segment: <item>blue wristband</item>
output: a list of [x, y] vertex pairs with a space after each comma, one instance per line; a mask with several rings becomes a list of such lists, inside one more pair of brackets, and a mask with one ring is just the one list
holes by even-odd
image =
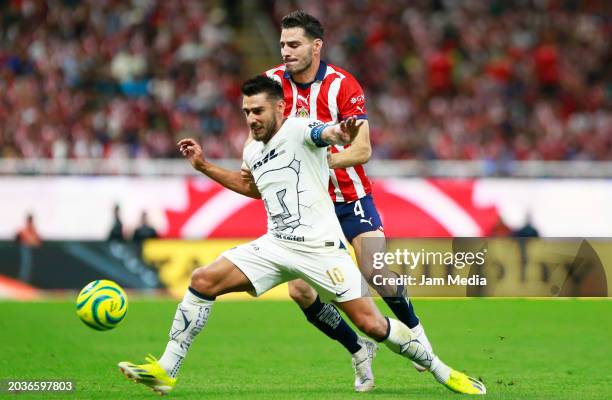
[[324, 124], [320, 124], [311, 129], [311, 138], [314, 144], [318, 147], [325, 147], [329, 145], [322, 139], [322, 135], [324, 130], [327, 126]]

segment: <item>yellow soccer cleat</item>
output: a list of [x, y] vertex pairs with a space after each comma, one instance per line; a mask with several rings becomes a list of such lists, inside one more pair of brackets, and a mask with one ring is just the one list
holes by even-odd
[[120, 362], [118, 365], [122, 373], [129, 379], [147, 386], [161, 395], [169, 393], [176, 385], [177, 379], [169, 376], [159, 363], [155, 357], [150, 355], [145, 358], [146, 364], [139, 365], [126, 361]]
[[467, 375], [452, 369], [448, 381], [444, 385], [451, 390], [458, 393], [467, 394], [478, 395], [482, 395], [486, 394], [486, 389], [485, 385], [481, 382]]

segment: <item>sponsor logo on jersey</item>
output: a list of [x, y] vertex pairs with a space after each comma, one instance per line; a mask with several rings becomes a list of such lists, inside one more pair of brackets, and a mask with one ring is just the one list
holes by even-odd
[[351, 104], [362, 103], [365, 101], [365, 98], [363, 94], [358, 96], [357, 96], [350, 99]]
[[286, 240], [298, 242], [304, 242], [305, 240], [304, 236], [300, 236], [288, 234], [286, 234], [278, 232], [272, 232], [272, 235], [277, 238], [282, 240]]
[[256, 161], [252, 169], [252, 172], [256, 170], [260, 167], [276, 157], [285, 153], [285, 149], [277, 153], [276, 149], [272, 149], [260, 160]]

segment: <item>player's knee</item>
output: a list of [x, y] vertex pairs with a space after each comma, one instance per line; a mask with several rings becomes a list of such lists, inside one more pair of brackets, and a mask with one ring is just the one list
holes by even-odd
[[206, 296], [215, 297], [219, 294], [216, 293], [217, 289], [217, 285], [207, 268], [203, 267], [200, 267], [192, 272], [191, 282], [190, 286], [198, 292]]
[[314, 291], [309, 285], [302, 281], [293, 281], [289, 283], [289, 294], [292, 299], [299, 304], [301, 308], [305, 308], [312, 304], [315, 300], [317, 295]]

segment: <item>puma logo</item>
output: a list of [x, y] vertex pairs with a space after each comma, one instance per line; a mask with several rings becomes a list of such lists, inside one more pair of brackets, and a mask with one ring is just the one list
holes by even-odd
[[373, 227], [372, 218], [371, 216], [369, 219], [360, 218], [362, 219], [360, 219], [360, 223], [366, 223], [371, 224], [369, 225]]

